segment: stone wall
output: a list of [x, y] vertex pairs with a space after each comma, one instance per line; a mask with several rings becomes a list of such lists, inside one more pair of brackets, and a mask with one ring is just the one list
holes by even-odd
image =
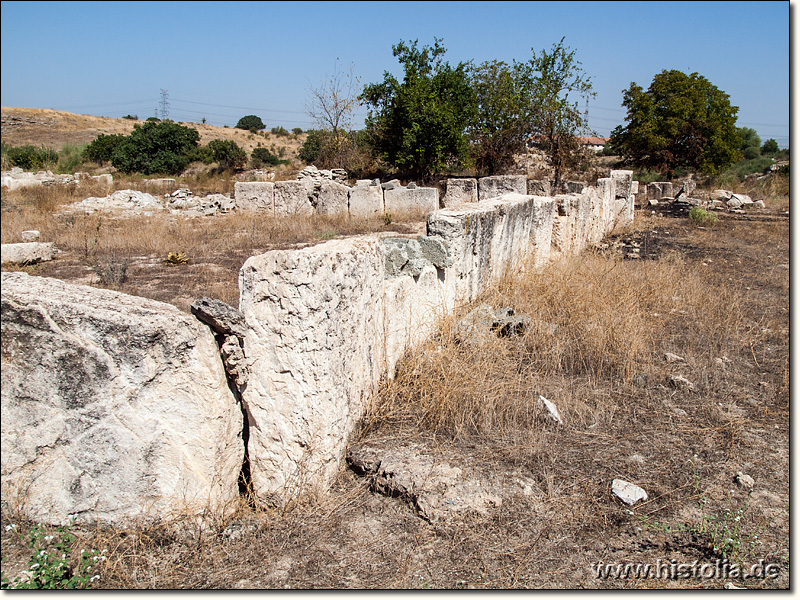
[[[77, 512], [89, 519], [121, 520], [201, 505], [221, 507], [238, 493], [237, 478], [245, 455], [253, 489], [260, 502], [277, 505], [302, 492], [327, 489], [339, 468], [348, 438], [365, 412], [369, 398], [383, 376], [392, 376], [399, 357], [434, 333], [440, 319], [475, 298], [503, 275], [542, 266], [559, 254], [576, 253], [633, 219], [632, 173], [619, 170], [576, 193], [551, 197], [525, 193], [546, 188], [545, 182], [529, 183], [523, 179], [462, 180], [448, 189], [449, 209], [437, 210], [438, 190], [365, 181], [347, 191], [347, 210], [354, 214], [376, 214], [408, 197], [408, 205], [428, 211], [425, 236], [400, 238], [379, 234], [332, 241], [299, 250], [278, 250], [249, 258], [240, 271], [240, 308], [244, 321], [236, 374], [229, 372], [226, 387], [219, 345], [208, 327], [169, 306], [116, 293], [13, 273], [3, 275], [3, 487], [16, 497], [28, 498], [32, 518], [53, 520]], [[237, 185], [237, 195], [249, 193], [256, 210], [269, 210], [285, 215], [342, 210], [345, 187], [333, 180], [308, 178], [302, 181]], [[248, 426], [242, 435], [242, 409]]]

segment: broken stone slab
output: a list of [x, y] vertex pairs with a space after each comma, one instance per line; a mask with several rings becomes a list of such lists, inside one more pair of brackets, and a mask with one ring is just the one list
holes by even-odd
[[234, 335], [243, 340], [247, 333], [248, 328], [244, 316], [238, 309], [219, 300], [208, 297], [204, 297], [191, 304], [190, 309], [191, 313], [217, 333], [225, 335]]
[[370, 444], [358, 445], [349, 449], [346, 460], [351, 469], [359, 475], [370, 478], [371, 488], [378, 493], [392, 497], [399, 497], [410, 503], [420, 517], [431, 522], [449, 521], [472, 512], [483, 514], [502, 505], [502, 497], [499, 490], [476, 478], [472, 478], [464, 469], [451, 465], [446, 457], [436, 456], [420, 445], [409, 443], [398, 446]]
[[543, 396], [539, 395], [538, 401], [538, 405], [544, 408], [546, 417], [551, 421], [559, 425], [563, 424], [563, 421], [557, 408], [555, 404]]
[[273, 198], [275, 216], [309, 216], [315, 212], [309, 198], [309, 186], [304, 182], [308, 180], [302, 180], [300, 181], [279, 181], [274, 183]]
[[630, 197], [632, 192], [633, 172], [632, 170], [610, 170], [610, 177], [615, 185], [615, 197], [626, 199]]
[[318, 187], [315, 191], [315, 207], [317, 214], [326, 215], [347, 214], [348, 210], [348, 200], [350, 188], [336, 181], [326, 179], [321, 181]]
[[449, 178], [446, 183], [446, 193], [442, 200], [443, 206], [449, 208], [460, 205], [464, 203], [474, 203], [478, 201], [478, 180], [474, 178]]
[[626, 481], [619, 479], [614, 479], [612, 482], [612, 493], [626, 504], [633, 505], [640, 501], [647, 500], [648, 496], [644, 489]]
[[739, 471], [735, 478], [736, 483], [742, 488], [746, 490], [752, 490], [755, 484], [754, 479], [750, 476], [740, 471]]
[[23, 243], [38, 242], [40, 237], [40, 232], [37, 230], [27, 230], [21, 232], [21, 238]]
[[479, 201], [494, 199], [509, 193], [516, 193], [522, 195], [527, 195], [527, 179], [525, 175], [500, 175], [484, 177], [478, 180], [478, 193]]
[[416, 239], [404, 238], [382, 238], [385, 249], [385, 274], [386, 278], [402, 275], [410, 275], [417, 278], [427, 265], [432, 265], [438, 269], [444, 269], [452, 264], [452, 260], [449, 256], [447, 249], [441, 240], [426, 236], [420, 236]]
[[5, 244], [0, 245], [0, 264], [14, 263], [23, 265], [49, 261], [55, 258], [57, 251], [53, 242], [25, 242], [21, 243]]
[[2, 333], [3, 347], [2, 390], [2, 486], [4, 502], [16, 502], [28, 519], [59, 525], [72, 516], [79, 523], [103, 522], [122, 525], [145, 520], [223, 512], [236, 502], [244, 452], [241, 409], [228, 386], [216, 341], [209, 327], [171, 305], [109, 290], [69, 284], [55, 279], [2, 272]]
[[481, 304], [470, 312], [455, 325], [454, 335], [457, 342], [468, 344], [476, 344], [485, 343], [497, 337], [510, 337], [514, 335], [522, 335], [531, 324], [530, 318], [523, 314], [517, 314], [513, 308], [507, 307], [495, 309], [486, 304]]
[[397, 179], [394, 179], [387, 182], [382, 183], [381, 186], [384, 191], [394, 189], [402, 186], [401, 182]]
[[669, 379], [672, 386], [678, 388], [690, 390], [694, 390], [695, 387], [694, 384], [684, 377], [680, 375], [670, 375]]

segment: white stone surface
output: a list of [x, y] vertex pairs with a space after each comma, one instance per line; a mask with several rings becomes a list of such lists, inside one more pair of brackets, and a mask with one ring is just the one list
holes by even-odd
[[384, 193], [381, 185], [370, 185], [370, 180], [349, 190], [349, 212], [352, 217], [371, 217], [383, 215], [384, 211]]
[[3, 500], [20, 509], [31, 520], [58, 524], [74, 514], [77, 522], [129, 522], [136, 519], [159, 518], [221, 510], [238, 497], [237, 481], [243, 460], [242, 413], [227, 385], [216, 342], [209, 328], [171, 305], [107, 290], [68, 284], [61, 281], [14, 272], [2, 274], [2, 478]]
[[0, 245], [0, 263], [32, 264], [45, 261], [49, 261], [55, 258], [56, 254], [54, 243], [50, 242], [24, 242], [22, 243], [4, 244]]
[[349, 187], [340, 183], [326, 179], [319, 182], [316, 194], [316, 213], [323, 215], [348, 214], [348, 205]]
[[309, 199], [310, 188], [306, 181], [313, 186], [313, 181], [309, 179], [299, 181], [281, 181], [275, 182], [273, 195], [275, 215], [276, 217], [287, 216], [307, 216], [313, 214], [314, 210]]
[[271, 182], [236, 182], [234, 185], [234, 196], [237, 210], [247, 211], [262, 212], [274, 216], [274, 188], [275, 184]]
[[453, 208], [465, 203], [474, 203], [478, 202], [478, 180], [474, 178], [449, 178], [446, 183], [446, 192], [442, 201], [444, 208]]
[[632, 505], [641, 500], [647, 500], [648, 497], [646, 491], [640, 487], [626, 481], [619, 479], [614, 479], [612, 483], [612, 493], [625, 503], [625, 504]]
[[527, 179], [525, 175], [500, 175], [480, 178], [478, 181], [478, 195], [480, 201], [490, 200], [509, 193], [516, 193], [522, 195], [528, 194], [527, 185]]

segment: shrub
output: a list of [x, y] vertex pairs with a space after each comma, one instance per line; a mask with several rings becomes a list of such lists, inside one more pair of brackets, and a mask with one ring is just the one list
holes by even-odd
[[705, 226], [712, 226], [717, 223], [718, 219], [717, 215], [699, 207], [693, 207], [689, 213], [689, 218], [698, 225]]
[[199, 146], [195, 148], [190, 151], [189, 156], [191, 162], [201, 162], [205, 164], [210, 164], [214, 161], [213, 154], [211, 150], [207, 144], [203, 146]]
[[138, 120], [138, 116], [136, 115], [130, 115], [130, 114], [122, 117], [122, 119], [133, 120]]
[[761, 154], [765, 155], [769, 155], [777, 153], [779, 149], [777, 141], [771, 138], [765, 141], [761, 149]]
[[298, 127], [296, 127], [292, 129], [292, 133], [296, 134], [294, 135], [299, 135], [303, 133], [303, 132], [302, 128]]
[[124, 135], [118, 134], [108, 135], [104, 134], [100, 134], [97, 138], [88, 145], [84, 151], [83, 156], [84, 160], [94, 162], [99, 164], [110, 162], [114, 152], [120, 143], [125, 139]]
[[156, 117], [148, 117], [146, 120], [146, 122], [160, 122], [160, 119]]
[[268, 149], [263, 147], [259, 147], [254, 149], [251, 155], [251, 163], [254, 168], [261, 168], [265, 166], [275, 166], [281, 164], [288, 164], [289, 160], [282, 160]]
[[111, 161], [113, 166], [123, 173], [163, 174], [178, 175], [187, 167], [190, 161], [190, 152], [197, 147], [199, 136], [197, 130], [171, 122], [146, 122], [141, 126], [136, 126], [130, 135], [122, 140], [113, 152]]
[[28, 171], [45, 169], [56, 165], [58, 161], [58, 154], [55, 150], [43, 146], [37, 147], [30, 145], [16, 147], [12, 146], [8, 146], [3, 144], [3, 155], [6, 162], [12, 167], [16, 166]]
[[88, 145], [86, 144], [64, 144], [58, 154], [57, 172], [62, 173], [73, 173], [78, 170], [84, 161], [84, 153]]
[[248, 115], [241, 118], [237, 123], [235, 127], [236, 128], [253, 131], [263, 130], [265, 126], [259, 116], [253, 115]]
[[287, 130], [282, 126], [276, 126], [271, 129], [271, 133], [272, 133], [278, 136], [287, 137], [289, 134]]
[[207, 145], [212, 154], [213, 160], [218, 163], [222, 170], [243, 168], [247, 161], [247, 153], [232, 140], [213, 140]]
[[327, 132], [320, 130], [308, 130], [306, 139], [299, 149], [298, 152], [298, 157], [307, 164], [314, 164], [320, 156]]

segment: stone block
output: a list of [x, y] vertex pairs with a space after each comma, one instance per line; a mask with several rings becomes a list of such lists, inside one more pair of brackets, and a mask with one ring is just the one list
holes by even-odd
[[446, 183], [446, 191], [442, 202], [445, 208], [451, 208], [464, 203], [474, 203], [478, 202], [478, 183], [476, 178], [449, 178]]
[[551, 183], [547, 180], [527, 180], [527, 195], [547, 196], [551, 196]]
[[610, 177], [615, 183], [615, 192], [616, 198], [623, 198], [627, 199], [632, 193], [633, 171], [629, 170], [612, 170], [610, 173]]
[[673, 186], [672, 182], [653, 182], [648, 184], [647, 185], [647, 196], [648, 200], [660, 200], [663, 198], [673, 198]]
[[274, 190], [275, 184], [271, 182], [236, 182], [234, 185], [234, 197], [237, 210], [259, 212], [265, 212], [271, 215], [274, 215]]
[[31, 242], [37, 242], [40, 237], [40, 232], [37, 230], [27, 230], [21, 232], [21, 236], [22, 242], [28, 243]]
[[77, 523], [133, 523], [137, 521], [223, 512], [238, 500], [238, 481], [244, 455], [241, 410], [228, 386], [217, 344], [209, 328], [174, 306], [148, 299], [16, 272], [2, 274], [2, 480], [3, 500], [21, 508], [27, 519], [58, 525], [72, 515]]
[[313, 214], [314, 210], [309, 198], [309, 188], [305, 181], [310, 181], [308, 179], [301, 181], [279, 181], [274, 183], [274, 208], [276, 216], [307, 216]]
[[56, 255], [56, 249], [53, 242], [48, 242], [44, 243], [38, 242], [26, 242], [22, 243], [4, 244], [0, 245], [0, 263], [35, 264], [41, 262], [49, 261], [54, 259]]
[[515, 193], [523, 195], [527, 195], [527, 179], [525, 175], [500, 175], [480, 178], [478, 181], [478, 191], [479, 201], [489, 200], [510, 193]]
[[424, 214], [429, 214], [435, 211], [439, 208], [438, 188], [415, 187], [417, 188], [398, 187], [384, 190], [384, 209], [386, 213], [393, 214], [411, 213], [418, 212]]
[[372, 185], [369, 183], [366, 185], [360, 185], [350, 189], [348, 202], [350, 215], [354, 217], [370, 217], [384, 215], [384, 192], [380, 185]]
[[316, 212], [321, 215], [325, 215], [348, 214], [348, 198], [350, 187], [331, 180], [324, 180], [319, 183], [319, 188], [316, 194]]

